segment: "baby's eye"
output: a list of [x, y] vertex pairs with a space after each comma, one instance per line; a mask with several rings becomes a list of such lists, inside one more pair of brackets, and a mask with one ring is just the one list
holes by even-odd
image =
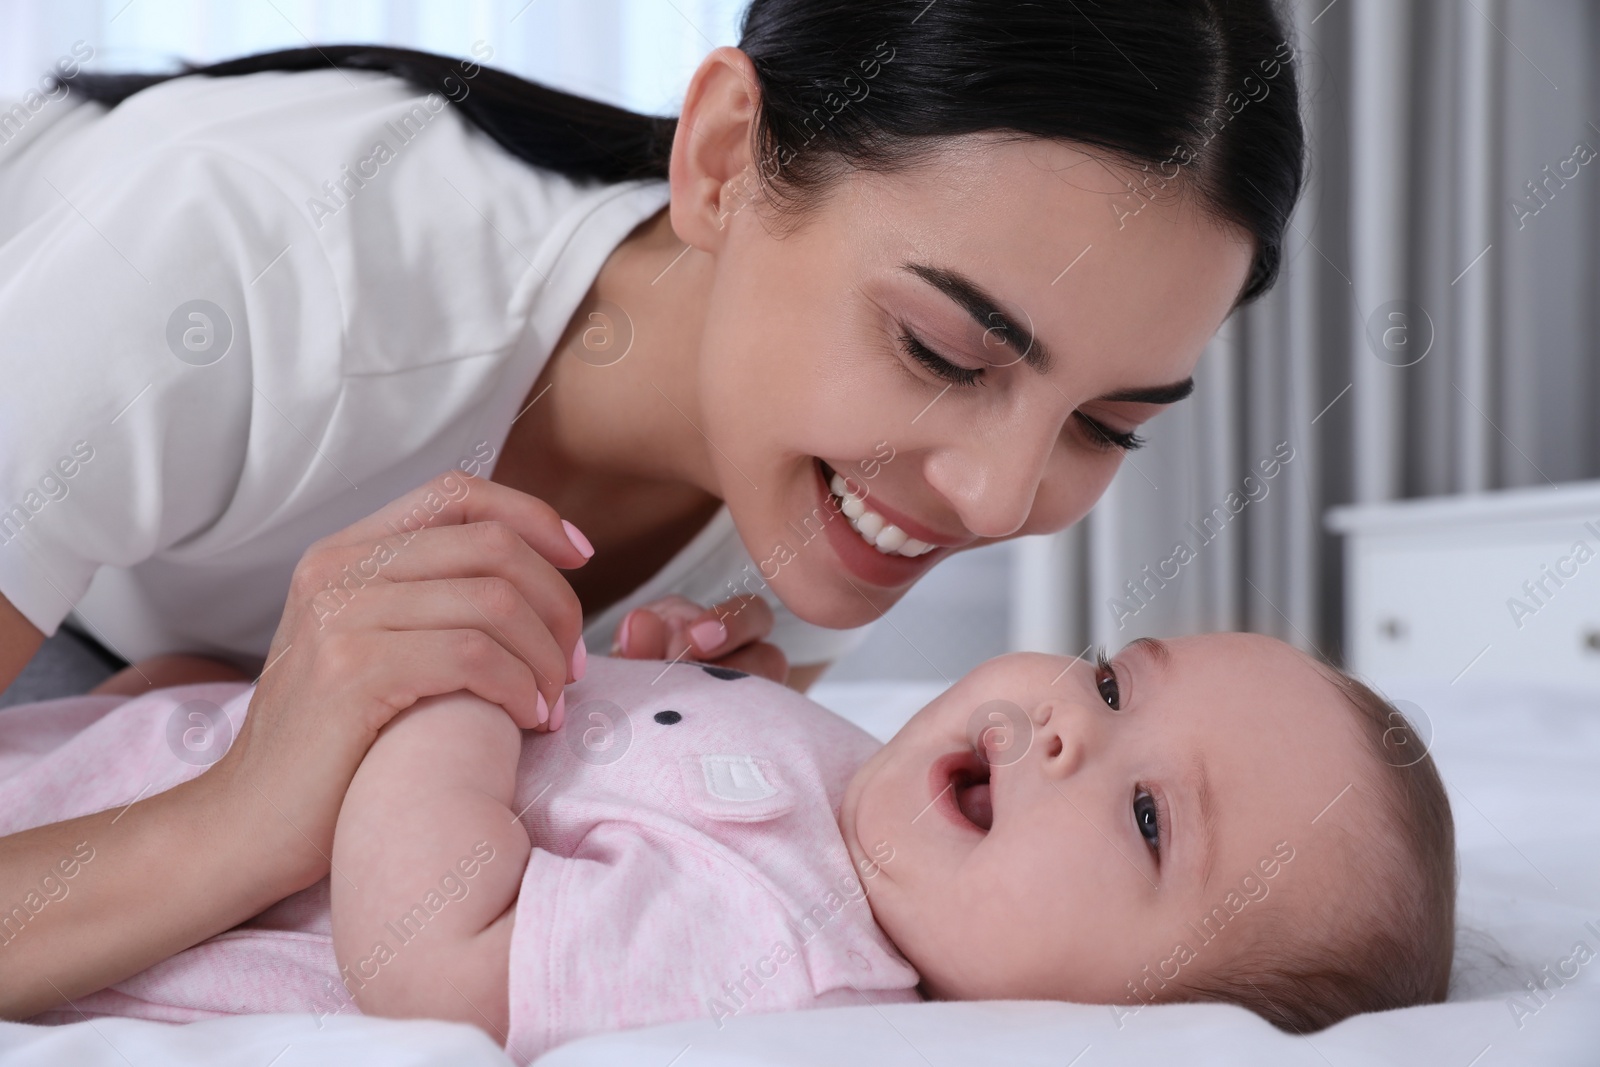
[[1152, 850], [1159, 852], [1160, 842], [1158, 811], [1154, 798], [1147, 792], [1139, 790], [1134, 794], [1133, 809], [1135, 820], [1140, 832]]
[[1120, 710], [1120, 693], [1114, 669], [1102, 650], [1097, 652], [1097, 666], [1095, 676], [1095, 683], [1099, 695], [1112, 710]]

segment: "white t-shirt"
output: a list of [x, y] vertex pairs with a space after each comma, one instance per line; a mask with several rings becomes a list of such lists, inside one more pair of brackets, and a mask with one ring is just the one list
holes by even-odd
[[[533, 382], [612, 249], [669, 200], [666, 181], [579, 182], [513, 158], [442, 99], [385, 74], [335, 70], [175, 80], [142, 92], [115, 109], [64, 99], [0, 115], [0, 593], [48, 636], [67, 615], [127, 660], [182, 649], [259, 666], [279, 621], [291, 574], [306, 547], [451, 467], [488, 476]], [[756, 571], [725, 508], [659, 574], [616, 606], [585, 621], [588, 645], [603, 652], [622, 613], [670, 592], [710, 605]], [[865, 630], [830, 630], [801, 621], [763, 588], [778, 620], [772, 639], [795, 664], [832, 660], [858, 643]]]

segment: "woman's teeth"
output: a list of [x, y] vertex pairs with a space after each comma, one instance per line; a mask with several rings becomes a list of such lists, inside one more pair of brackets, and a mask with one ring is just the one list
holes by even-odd
[[883, 554], [916, 557], [931, 551], [935, 546], [911, 538], [899, 527], [886, 523], [882, 516], [866, 508], [863, 498], [851, 493], [844, 477], [836, 473], [831, 478], [830, 489], [840, 501], [842, 512], [853, 529], [869, 544]]

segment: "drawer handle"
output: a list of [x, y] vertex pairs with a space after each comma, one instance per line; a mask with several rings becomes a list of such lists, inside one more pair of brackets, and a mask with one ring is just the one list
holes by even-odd
[[1600, 653], [1600, 630], [1591, 629], [1586, 631], [1583, 636], [1584, 644], [1586, 650], [1592, 653]]
[[[1407, 630], [1404, 620], [1394, 617], [1390, 617], [1381, 621], [1378, 626], [1380, 633], [1387, 639], [1391, 641], [1398, 641], [1405, 638]], [[1600, 640], [1600, 632], [1592, 635], [1596, 640]], [[1600, 651], [1600, 643], [1595, 646]]]

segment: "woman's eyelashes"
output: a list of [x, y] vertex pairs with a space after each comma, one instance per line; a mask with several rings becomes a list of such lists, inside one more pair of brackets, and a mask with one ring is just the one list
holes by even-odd
[[1141, 448], [1147, 441], [1132, 431], [1116, 431], [1090, 416], [1076, 410], [1073, 416], [1084, 430], [1091, 446], [1103, 452], [1117, 450], [1128, 452]]
[[934, 375], [952, 384], [964, 387], [980, 384], [982, 369], [963, 367], [943, 357], [929, 348], [907, 329], [903, 328], [898, 338], [904, 351]]
[[[902, 350], [936, 377], [957, 386], [967, 387], [982, 384], [983, 369], [962, 366], [932, 350], [906, 327], [902, 327], [899, 339]], [[1117, 431], [1096, 418], [1075, 410], [1072, 417], [1078, 422], [1083, 436], [1090, 447], [1102, 452], [1130, 452], [1143, 446], [1147, 441], [1132, 431]]]

